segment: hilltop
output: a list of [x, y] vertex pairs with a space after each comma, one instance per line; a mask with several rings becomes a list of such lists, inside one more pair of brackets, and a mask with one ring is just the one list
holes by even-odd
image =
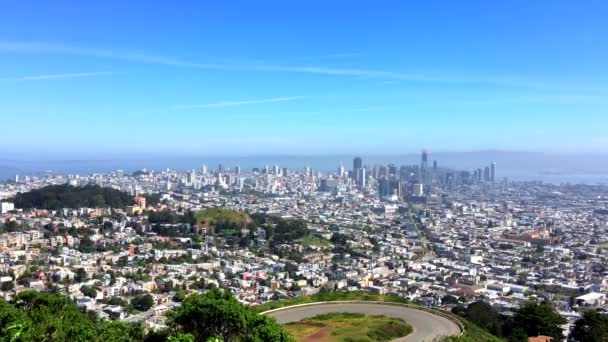
[[55, 210], [63, 208], [80, 208], [84, 207], [93, 208], [105, 207], [120, 208], [133, 204], [133, 200], [130, 194], [111, 188], [103, 187], [96, 185], [89, 185], [78, 187], [65, 184], [63, 185], [51, 185], [38, 189], [23, 193], [18, 193], [13, 200], [16, 208], [28, 209], [33, 208]]

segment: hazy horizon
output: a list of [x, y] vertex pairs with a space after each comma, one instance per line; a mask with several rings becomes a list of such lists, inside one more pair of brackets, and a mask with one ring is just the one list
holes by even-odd
[[[382, 155], [350, 154], [301, 155], [215, 155], [169, 154], [156, 154], [138, 154], [90, 155], [86, 158], [67, 158], [53, 157], [12, 158], [0, 157], [0, 179], [14, 178], [15, 174], [34, 175], [49, 171], [65, 174], [85, 174], [110, 172], [120, 169], [129, 172], [145, 168], [156, 170], [172, 169], [177, 170], [199, 169], [206, 164], [210, 170], [216, 169], [220, 163], [229, 169], [237, 165], [244, 170], [249, 170], [255, 167], [261, 168], [267, 165], [277, 165], [299, 171], [308, 165], [324, 173], [335, 171], [341, 162], [347, 170], [352, 168], [352, 161], [355, 156], [361, 156], [365, 165], [371, 166], [392, 163], [399, 165], [419, 164], [421, 153], [387, 154]], [[497, 162], [497, 176], [500, 180], [505, 177], [511, 180], [526, 181], [538, 180], [554, 183], [584, 183], [589, 184], [608, 183], [608, 155], [596, 154], [555, 154], [536, 152], [492, 151], [450, 152], [430, 152], [429, 161], [437, 160], [440, 167], [469, 171], [486, 166], [493, 162]]]

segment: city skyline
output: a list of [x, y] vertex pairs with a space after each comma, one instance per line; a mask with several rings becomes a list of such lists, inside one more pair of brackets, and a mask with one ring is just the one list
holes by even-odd
[[432, 147], [437, 151], [464, 151], [494, 149], [573, 153], [607, 153], [608, 145], [603, 129], [608, 125], [607, 106], [605, 19], [608, 8], [602, 1], [578, 3], [541, 1], [505, 5], [484, 3], [388, 4], [354, 3], [347, 8], [340, 3], [324, 4], [321, 12], [314, 3], [202, 4], [191, 2], [168, 6], [140, 6], [135, 3], [84, 4], [65, 2], [30, 7], [17, 2], [4, 3], [0, 15], [3, 25], [0, 43], [0, 113], [5, 129], [0, 139], [3, 150], [28, 153], [83, 154], [135, 153], [262, 154], [400, 154]]

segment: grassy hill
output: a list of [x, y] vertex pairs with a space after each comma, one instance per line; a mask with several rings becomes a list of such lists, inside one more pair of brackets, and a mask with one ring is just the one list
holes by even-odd
[[400, 319], [383, 316], [367, 316], [362, 314], [348, 313], [330, 313], [306, 319], [299, 322], [289, 323], [285, 325], [286, 330], [293, 335], [297, 342], [313, 341], [324, 342], [337, 342], [356, 341], [361, 342], [384, 341], [388, 341], [405, 336], [411, 333], [414, 329], [408, 323]]
[[221, 208], [211, 208], [204, 210], [195, 212], [194, 217], [197, 224], [211, 225], [216, 233], [232, 235], [239, 229], [245, 228], [253, 222], [251, 218], [247, 213], [229, 209]]
[[327, 247], [331, 245], [329, 241], [322, 238], [310, 235], [299, 239], [299, 240], [305, 248], [306, 247]]

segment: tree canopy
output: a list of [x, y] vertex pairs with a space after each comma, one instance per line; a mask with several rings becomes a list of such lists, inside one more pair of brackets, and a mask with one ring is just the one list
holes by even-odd
[[192, 334], [197, 342], [203, 342], [214, 337], [221, 337], [225, 341], [256, 342], [271, 341], [282, 342], [293, 341], [292, 337], [278, 324], [271, 318], [257, 314], [254, 310], [240, 304], [229, 292], [218, 289], [213, 289], [202, 295], [195, 294], [188, 296], [176, 310], [170, 313], [169, 319], [171, 330], [180, 333]]
[[571, 339], [577, 342], [587, 342], [608, 341], [608, 315], [599, 313], [595, 311], [588, 310], [584, 312], [582, 317], [575, 322], [574, 327], [570, 335]]
[[24, 193], [18, 193], [13, 200], [16, 208], [28, 209], [33, 208], [55, 210], [66, 208], [79, 208], [86, 207], [93, 208], [104, 207], [121, 208], [132, 204], [133, 200], [131, 195], [112, 188], [103, 187], [96, 185], [88, 185], [80, 187], [71, 186], [72, 185], [52, 185], [37, 189]]
[[120, 322], [99, 322], [82, 313], [78, 307], [66, 297], [54, 294], [43, 293], [32, 291], [24, 291], [15, 296], [11, 302], [0, 300], [0, 341], [4, 342], [57, 341], [80, 341], [84, 342], [93, 341], [132, 341], [143, 340], [143, 329], [138, 325], [133, 325]]
[[[20, 292], [10, 303], [0, 299], [0, 342], [31, 342], [54, 341], [62, 342], [75, 341], [90, 342], [172, 341], [187, 342], [225, 341], [238, 342], [264, 342], [268, 341], [291, 342], [292, 338], [274, 319], [260, 315], [254, 310], [239, 303], [230, 293], [217, 289], [213, 289], [202, 295], [195, 294], [186, 297], [180, 307], [169, 313], [167, 320], [170, 330], [145, 333], [141, 325], [115, 321], [100, 321], [84, 313], [66, 296], [32, 291]], [[142, 296], [141, 301], [146, 301], [146, 296]]]
[[553, 337], [555, 341], [559, 341], [563, 339], [563, 335], [561, 326], [566, 323], [566, 319], [560, 316], [559, 314], [550, 303], [546, 302], [531, 301], [527, 302], [515, 312], [513, 318], [502, 318], [489, 303], [482, 301], [478, 301], [470, 304], [465, 308], [461, 305], [455, 306], [452, 312], [464, 317], [469, 321], [491, 333], [494, 335], [503, 337], [510, 341], [519, 342], [526, 341], [528, 337], [544, 335]]
[[270, 237], [271, 236], [274, 244], [289, 243], [309, 235], [309, 230], [307, 225], [305, 221], [301, 220], [285, 220], [281, 219], [271, 231]]
[[154, 300], [152, 296], [148, 294], [144, 294], [146, 295], [141, 295], [137, 296], [131, 300], [131, 305], [132, 303], [133, 307], [141, 311], [146, 311], [150, 309], [154, 304]]
[[561, 326], [567, 322], [567, 320], [559, 315], [551, 304], [546, 302], [529, 301], [520, 308], [515, 314], [513, 320], [513, 324], [516, 329], [520, 329], [528, 335], [526, 336], [534, 336], [543, 335], [552, 337], [557, 341], [563, 340], [563, 334]]
[[496, 311], [492, 307], [489, 303], [482, 301], [477, 301], [470, 304], [466, 309], [463, 316], [473, 323], [474, 323], [480, 327], [485, 329], [494, 335], [501, 336], [501, 327], [502, 323]]

